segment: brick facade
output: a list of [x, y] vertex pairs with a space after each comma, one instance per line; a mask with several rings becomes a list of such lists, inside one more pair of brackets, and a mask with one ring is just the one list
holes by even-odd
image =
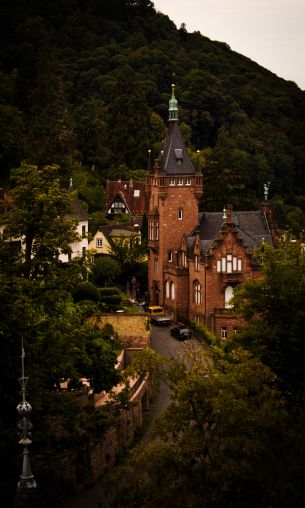
[[230, 205], [222, 212], [214, 212], [198, 213], [198, 203], [202, 193], [202, 174], [198, 169], [194, 169], [185, 149], [178, 124], [177, 102], [173, 94], [170, 103], [170, 113], [168, 134], [159, 156], [153, 166], [149, 165], [146, 180], [146, 191], [149, 198], [148, 229], [149, 246], [150, 252], [149, 257], [148, 280], [150, 304], [164, 305], [166, 311], [176, 321], [195, 321], [203, 323], [219, 337], [227, 338], [241, 325], [241, 320], [232, 312], [230, 301], [236, 286], [245, 281], [259, 278], [261, 274], [253, 256], [254, 248], [263, 241], [274, 245], [276, 232], [268, 202], [263, 203], [260, 210], [239, 212], [234, 212]]

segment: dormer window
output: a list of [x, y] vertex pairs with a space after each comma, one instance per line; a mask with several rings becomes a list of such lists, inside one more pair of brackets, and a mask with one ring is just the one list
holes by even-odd
[[183, 159], [182, 154], [182, 149], [177, 149], [179, 148], [175, 149], [175, 153], [176, 161], [177, 165], [181, 165]]

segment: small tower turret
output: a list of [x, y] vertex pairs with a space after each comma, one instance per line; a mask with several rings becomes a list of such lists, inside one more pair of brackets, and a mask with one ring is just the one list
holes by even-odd
[[175, 84], [172, 84], [172, 93], [171, 98], [169, 101], [169, 116], [168, 121], [171, 122], [178, 121], [178, 102], [176, 98], [175, 97]]

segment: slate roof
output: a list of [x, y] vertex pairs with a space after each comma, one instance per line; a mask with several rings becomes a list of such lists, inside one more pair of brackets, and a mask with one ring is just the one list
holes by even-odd
[[[243, 242], [244, 246], [251, 252], [263, 239], [267, 243], [274, 245], [272, 236], [266, 217], [261, 210], [256, 211], [237, 211], [232, 213], [233, 227], [233, 231], [237, 232], [238, 236]], [[223, 212], [207, 212], [199, 214], [199, 223], [196, 232], [198, 232], [200, 237], [202, 251], [206, 254], [214, 241], [219, 237], [222, 229], [226, 224], [226, 219], [223, 219]], [[188, 249], [191, 249], [194, 239], [194, 235], [187, 238]]]
[[127, 206], [131, 214], [142, 214], [148, 211], [149, 206], [148, 197], [145, 191], [145, 182], [141, 181], [120, 181], [108, 181], [106, 184], [106, 210], [107, 212], [118, 195], [121, 199]]
[[[163, 144], [162, 149], [164, 153], [159, 156], [161, 168], [160, 172], [169, 175], [183, 175], [194, 174], [195, 171], [186, 150], [178, 122], [174, 122], [170, 125], [167, 136]], [[177, 162], [177, 159], [175, 149], [182, 149], [182, 159], [180, 166]]]

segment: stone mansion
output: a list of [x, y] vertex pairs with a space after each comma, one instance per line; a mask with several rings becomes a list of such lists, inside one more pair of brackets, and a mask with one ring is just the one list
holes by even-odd
[[175, 97], [173, 84], [171, 98], [169, 102], [169, 123], [167, 135], [158, 158], [148, 168], [146, 179], [146, 190], [149, 200], [148, 225], [149, 263], [148, 272], [149, 303], [162, 305], [175, 321], [192, 321], [203, 323], [219, 337], [224, 339], [234, 332], [239, 325], [239, 318], [233, 311], [227, 312], [232, 307], [231, 300], [235, 287], [242, 282], [260, 277], [261, 273], [252, 252], [261, 241], [274, 245], [276, 237], [276, 229], [273, 223], [269, 203], [265, 200], [258, 211], [235, 211], [228, 204], [222, 212], [207, 212], [199, 213], [198, 203], [202, 195], [203, 177], [199, 169], [194, 168], [185, 148], [178, 122], [178, 103]]

